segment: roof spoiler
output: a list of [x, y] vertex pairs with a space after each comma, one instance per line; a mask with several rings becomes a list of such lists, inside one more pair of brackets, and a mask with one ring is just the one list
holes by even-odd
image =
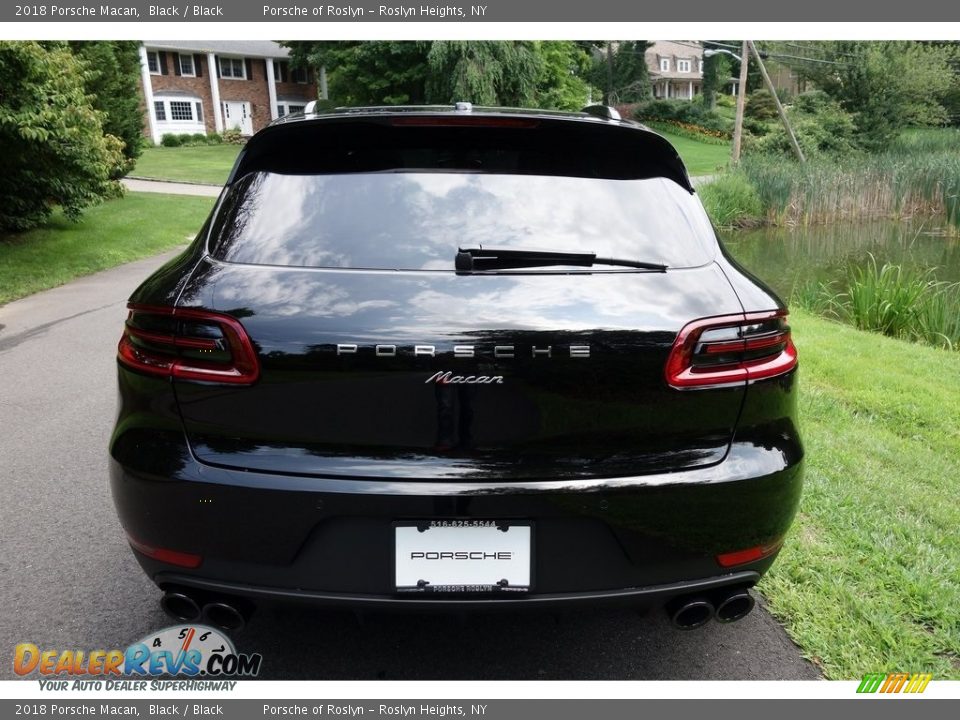
[[610, 106], [599, 104], [587, 105], [581, 109], [581, 112], [599, 118], [612, 121], [620, 121], [622, 118], [618, 111], [614, 108]]

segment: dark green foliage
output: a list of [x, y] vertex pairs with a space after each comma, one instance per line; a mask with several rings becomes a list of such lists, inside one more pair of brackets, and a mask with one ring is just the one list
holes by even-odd
[[415, 104], [426, 102], [426, 83], [428, 75], [427, 56], [432, 45], [428, 41], [292, 41], [284, 44], [291, 49], [291, 58], [295, 66], [311, 68], [327, 67], [329, 95], [339, 105]]
[[705, 107], [703, 103], [694, 101], [673, 99], [656, 99], [637, 104], [634, 110], [634, 116], [640, 120], [665, 121], [674, 121], [697, 126], [705, 129], [722, 133], [728, 133], [731, 129], [731, 121], [716, 112]]
[[103, 114], [92, 107], [85, 90], [86, 65], [62, 43], [48, 43], [0, 41], [0, 159], [0, 230], [20, 231], [35, 227], [47, 218], [55, 205], [61, 205], [65, 216], [73, 221], [79, 219], [82, 209], [120, 191], [119, 185], [111, 179], [119, 174], [124, 164], [121, 140], [103, 133]]
[[182, 143], [180, 134], [168, 133], [162, 136], [161, 140], [161, 144], [165, 147], [179, 147]]
[[651, 88], [649, 74], [645, 59], [645, 51], [652, 43], [641, 40], [628, 40], [620, 42], [614, 55], [613, 84], [615, 99], [618, 103], [630, 103], [646, 100], [651, 97]]
[[[140, 104], [139, 84], [140, 70], [139, 43], [132, 41], [71, 41], [69, 45], [74, 54], [83, 60], [87, 67], [84, 86], [94, 108], [104, 113], [102, 124], [104, 133], [117, 137], [124, 143], [123, 152], [128, 161], [134, 161], [140, 154], [144, 143], [143, 130], [143, 114]], [[128, 162], [125, 170], [130, 171], [134, 163]]]
[[719, 53], [703, 57], [703, 95], [706, 99], [707, 106], [712, 109], [716, 106], [718, 99], [722, 97], [734, 70], [734, 61], [727, 55]]
[[287, 42], [294, 63], [300, 67], [327, 68], [330, 100], [324, 103], [331, 107], [343, 105], [387, 105], [436, 103], [445, 104], [459, 100], [482, 104], [511, 106], [524, 105], [549, 108], [576, 109], [586, 104], [590, 87], [584, 78], [589, 64], [589, 55], [583, 44], [566, 41], [309, 41]]
[[744, 112], [746, 116], [759, 120], [770, 120], [777, 117], [777, 113], [776, 104], [773, 96], [766, 89], [759, 89], [749, 95]]
[[798, 63], [794, 69], [840, 104], [844, 110], [852, 115], [857, 130], [857, 145], [869, 151], [883, 150], [907, 126], [941, 124], [948, 118], [944, 105], [955, 82], [951, 66], [958, 54], [956, 44], [939, 44], [899, 41], [866, 42], [862, 41], [824, 41], [810, 43], [810, 47], [820, 57], [830, 58], [838, 64]]
[[[805, 154], [811, 156], [824, 155], [837, 158], [846, 156], [856, 151], [857, 129], [852, 115], [844, 110], [841, 105], [821, 91], [814, 91], [798, 95], [788, 110], [788, 116], [798, 141]], [[791, 155], [793, 151], [785, 130], [779, 122], [770, 125], [770, 132], [755, 142], [748, 143], [747, 151]]]
[[427, 95], [431, 102], [448, 103], [463, 99], [479, 105], [533, 106], [540, 66], [533, 42], [481, 41], [434, 41], [426, 58], [430, 72], [426, 83]]

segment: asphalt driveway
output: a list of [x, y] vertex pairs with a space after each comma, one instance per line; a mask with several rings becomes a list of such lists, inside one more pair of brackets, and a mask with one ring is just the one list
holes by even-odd
[[[119, 649], [168, 623], [157, 604], [159, 594], [134, 561], [115, 516], [107, 482], [106, 447], [115, 411], [114, 357], [129, 293], [170, 254], [116, 268], [0, 307], [0, 628], [0, 678], [11, 678], [13, 645], [29, 641], [45, 649]], [[259, 610], [249, 628], [234, 637], [239, 650], [264, 654], [264, 676], [277, 679], [814, 679], [820, 677], [772, 618], [760, 608], [741, 622], [682, 633], [671, 628], [659, 611], [642, 616], [629, 610], [472, 616], [468, 617], [369, 615], [278, 607]]]

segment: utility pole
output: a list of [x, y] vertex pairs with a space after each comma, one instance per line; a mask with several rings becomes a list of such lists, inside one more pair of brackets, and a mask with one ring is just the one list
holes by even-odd
[[752, 41], [746, 41], [755, 55], [761, 74], [769, 92], [773, 96], [780, 119], [784, 127], [790, 141], [792, 147], [800, 162], [805, 164], [805, 158], [794, 133], [782, 104], [780, 102], [775, 89], [754, 42]]
[[734, 131], [732, 155], [732, 164], [735, 165], [739, 163], [741, 153], [743, 122], [745, 103], [750, 47], [745, 39], [742, 44], [740, 63], [740, 71]]
[[606, 89], [604, 103], [607, 105], [612, 105], [613, 103], [612, 97], [613, 93], [614, 73], [614, 67], [612, 41], [608, 41], [606, 45], [607, 77]]

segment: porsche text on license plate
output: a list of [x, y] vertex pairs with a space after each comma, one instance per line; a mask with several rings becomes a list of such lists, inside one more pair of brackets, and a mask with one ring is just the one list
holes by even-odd
[[395, 585], [399, 592], [527, 592], [531, 585], [531, 525], [513, 525], [498, 527], [493, 524], [451, 524], [399, 525], [395, 527]]

